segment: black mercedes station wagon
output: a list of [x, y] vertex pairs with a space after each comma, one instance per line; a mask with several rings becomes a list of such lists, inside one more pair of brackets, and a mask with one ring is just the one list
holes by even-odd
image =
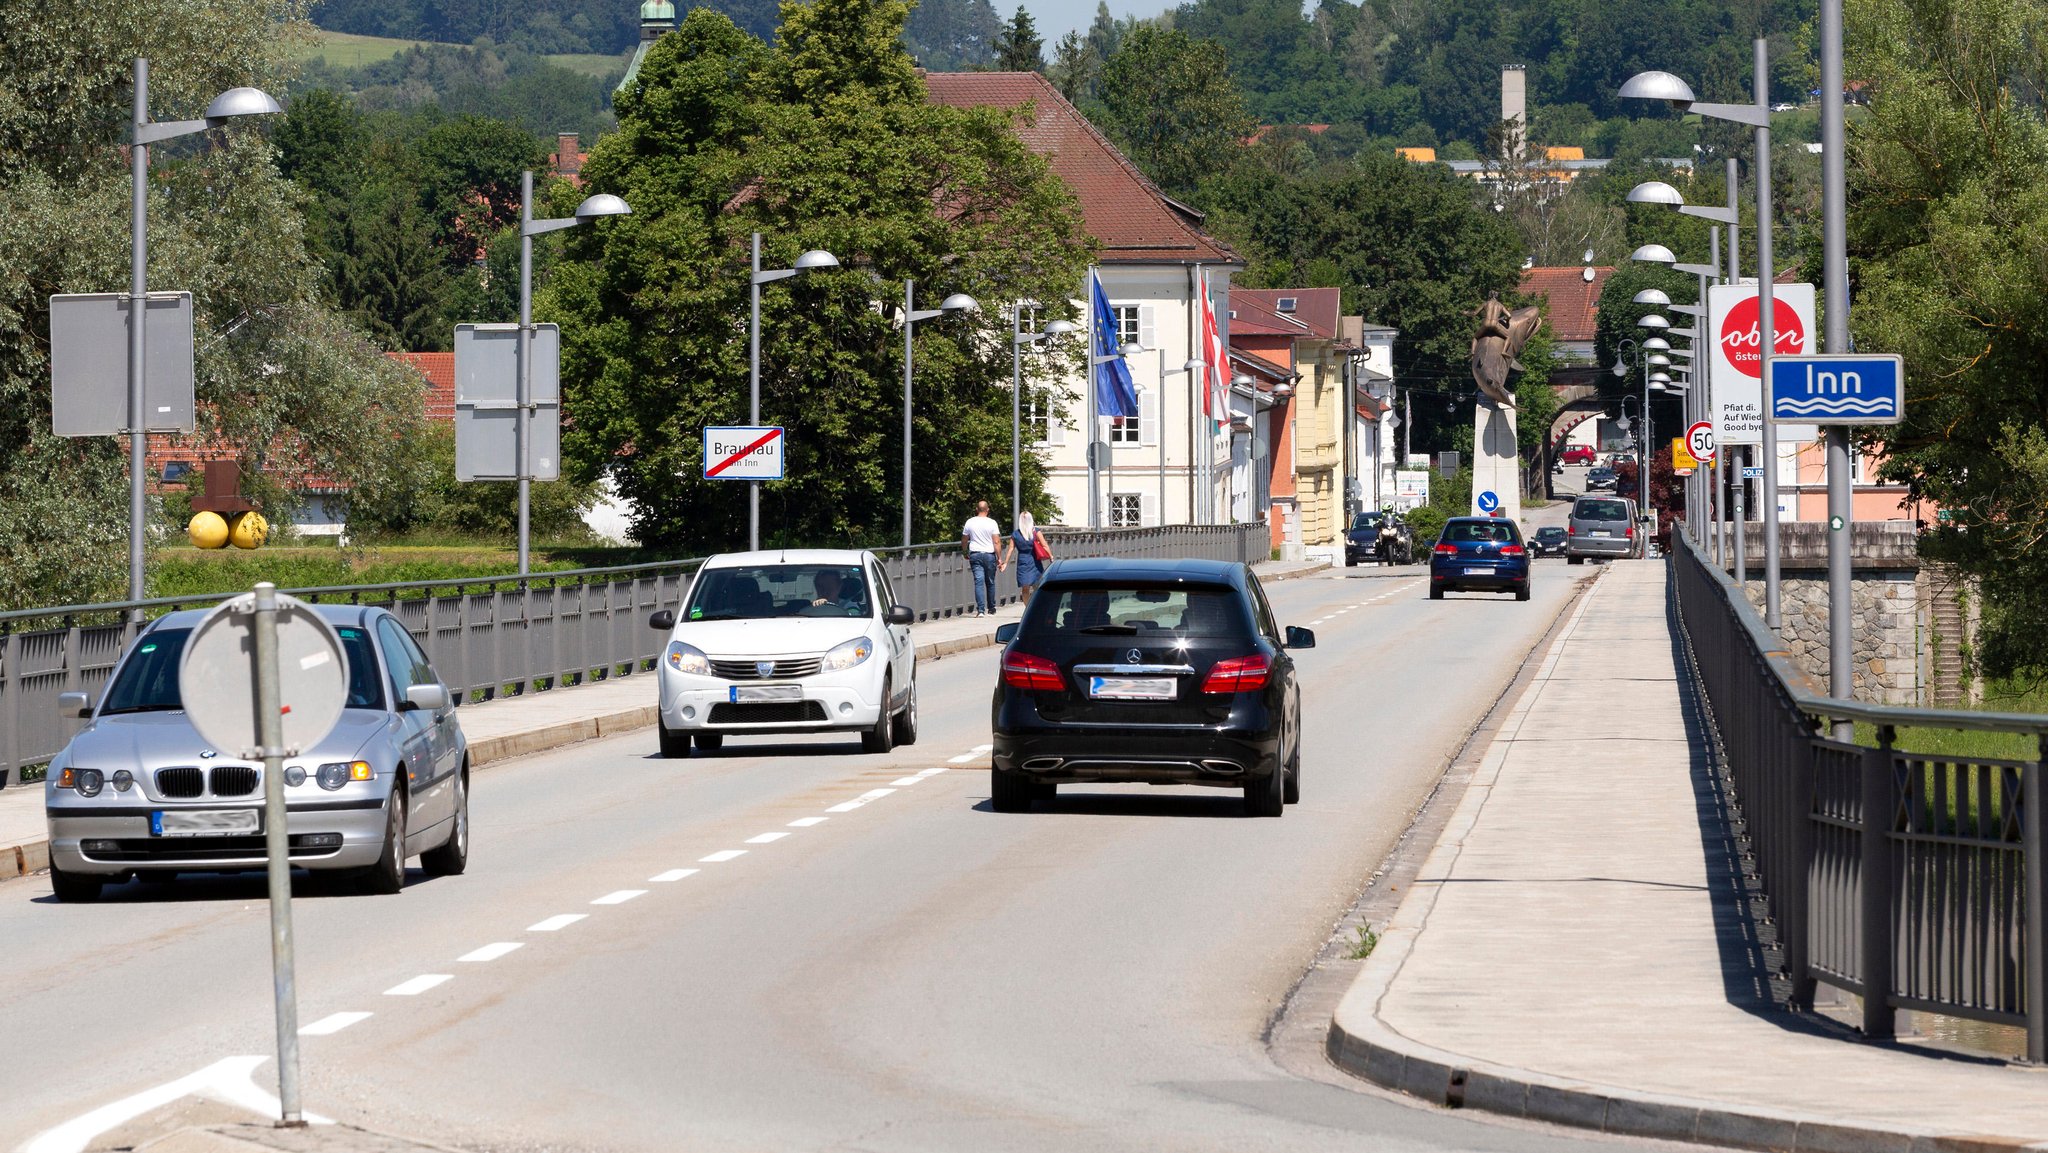
[[1130, 782], [1241, 788], [1248, 815], [1277, 816], [1299, 796], [1301, 707], [1292, 649], [1313, 647], [1314, 635], [1302, 627], [1280, 629], [1254, 574], [1243, 564], [1192, 560], [1078, 559], [1055, 562], [1020, 622], [1000, 627], [997, 639], [1006, 644], [993, 703], [992, 807], [1000, 812], [1026, 811], [1034, 800], [1051, 798], [1061, 783]]

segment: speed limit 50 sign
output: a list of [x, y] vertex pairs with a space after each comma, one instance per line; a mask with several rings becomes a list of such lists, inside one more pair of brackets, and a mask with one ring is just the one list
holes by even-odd
[[1707, 421], [1698, 421], [1689, 426], [1686, 432], [1686, 443], [1689, 451], [1699, 462], [1706, 463], [1715, 460], [1717, 455], [1717, 444], [1712, 423]]

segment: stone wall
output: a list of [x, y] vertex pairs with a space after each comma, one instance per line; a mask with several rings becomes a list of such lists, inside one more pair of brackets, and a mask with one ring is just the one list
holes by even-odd
[[[1923, 605], [1928, 595], [1918, 556], [1916, 527], [1910, 522], [1877, 522], [1851, 524], [1854, 695], [1858, 700], [1891, 705], [1921, 704], [1925, 685], [1922, 656]], [[1824, 688], [1829, 682], [1829, 622], [1826, 525], [1814, 522], [1785, 522], [1780, 524], [1781, 635], [1792, 658]], [[1747, 595], [1760, 615], [1763, 609], [1761, 523], [1747, 525]]]

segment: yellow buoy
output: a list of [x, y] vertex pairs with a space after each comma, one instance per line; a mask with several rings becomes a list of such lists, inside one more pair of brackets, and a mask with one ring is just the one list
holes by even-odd
[[259, 547], [267, 540], [268, 529], [267, 520], [259, 513], [251, 511], [237, 515], [230, 529], [230, 541], [236, 547], [242, 549], [254, 549]]
[[209, 511], [195, 513], [188, 524], [188, 537], [194, 546], [201, 549], [221, 549], [228, 543], [230, 532], [228, 524], [219, 514]]

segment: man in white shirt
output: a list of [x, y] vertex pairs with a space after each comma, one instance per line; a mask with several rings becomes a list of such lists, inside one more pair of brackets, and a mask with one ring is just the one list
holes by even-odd
[[996, 575], [998, 571], [997, 541], [1000, 531], [999, 526], [989, 515], [989, 505], [985, 500], [977, 503], [976, 514], [965, 521], [961, 540], [970, 566], [974, 587], [976, 616], [992, 615], [996, 601]]

